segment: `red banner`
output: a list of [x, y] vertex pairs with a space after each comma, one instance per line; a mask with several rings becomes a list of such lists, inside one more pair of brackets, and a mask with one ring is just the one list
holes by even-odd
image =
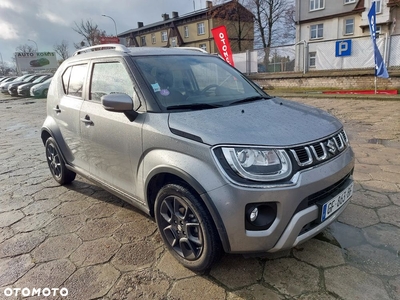
[[220, 27], [216, 27], [211, 30], [215, 42], [218, 48], [221, 55], [226, 62], [233, 66], [234, 66], [233, 57], [226, 28], [225, 26], [218, 26]]
[[100, 44], [119, 44], [119, 42], [120, 42], [118, 37], [100, 37]]

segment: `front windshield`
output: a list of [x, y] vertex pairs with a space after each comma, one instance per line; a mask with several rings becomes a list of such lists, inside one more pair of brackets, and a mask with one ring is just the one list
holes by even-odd
[[242, 101], [246, 99], [264, 99], [268, 96], [244, 78], [243, 75], [219, 58], [214, 56], [190, 55], [182, 55], [178, 56], [172, 55], [170, 56], [154, 56], [140, 57], [135, 60], [139, 69], [148, 83], [151, 90], [155, 95], [160, 106], [167, 110], [196, 108], [200, 109], [226, 106], [238, 101]]

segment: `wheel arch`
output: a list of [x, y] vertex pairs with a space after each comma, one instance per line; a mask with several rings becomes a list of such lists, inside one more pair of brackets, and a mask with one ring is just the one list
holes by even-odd
[[167, 184], [173, 183], [185, 185], [188, 188], [197, 196], [205, 206], [205, 207], [210, 214], [216, 228], [225, 252], [229, 252], [230, 249], [228, 237], [226, 233], [225, 227], [219, 214], [211, 199], [208, 194], [199, 182], [183, 170], [168, 166], [162, 166], [151, 171], [145, 183], [145, 196], [151, 217], [154, 217], [154, 206], [156, 197], [160, 189]]

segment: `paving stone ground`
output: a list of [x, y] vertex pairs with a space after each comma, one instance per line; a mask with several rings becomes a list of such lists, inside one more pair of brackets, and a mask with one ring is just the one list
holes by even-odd
[[[40, 129], [46, 114], [45, 99], [17, 99], [0, 95], [0, 299], [22, 299], [21, 293], [34, 289], [68, 289], [68, 297], [50, 295], [48, 299], [217, 299], [226, 300], [249, 299], [385, 299], [400, 300], [400, 101], [383, 101], [348, 99], [299, 98], [294, 100], [325, 109], [342, 120], [356, 155], [355, 192], [350, 204], [340, 218], [321, 235], [289, 251], [267, 255], [263, 258], [245, 258], [239, 255], [225, 255], [218, 264], [205, 274], [196, 274], [182, 267], [169, 254], [163, 245], [153, 220], [107, 192], [78, 176], [72, 185], [64, 187], [57, 185], [50, 175], [44, 156], [44, 148], [40, 139]], [[44, 299], [36, 296], [23, 299]]]

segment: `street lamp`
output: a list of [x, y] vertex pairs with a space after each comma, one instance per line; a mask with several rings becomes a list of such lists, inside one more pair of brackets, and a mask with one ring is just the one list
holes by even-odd
[[38, 52], [38, 48], [37, 43], [33, 40], [29, 39], [27, 40], [32, 42], [35, 43], [36, 47], [36, 52]]
[[116, 38], [117, 36], [117, 28], [115, 20], [110, 16], [103, 14], [102, 15], [103, 17], [107, 17], [111, 19], [114, 23]]
[[2, 68], [1, 66], [2, 75], [4, 75], [4, 64], [1, 52], [0, 54], [2, 65], [1, 64]]

